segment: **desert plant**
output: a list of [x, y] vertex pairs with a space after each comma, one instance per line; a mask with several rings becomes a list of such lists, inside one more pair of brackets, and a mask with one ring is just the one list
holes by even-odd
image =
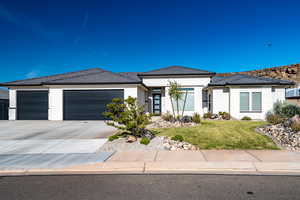
[[194, 113], [192, 117], [192, 120], [193, 122], [198, 124], [201, 123], [201, 117], [199, 113]]
[[174, 119], [173, 115], [168, 112], [164, 114], [161, 115], [163, 116], [161, 116], [163, 120], [168, 121], [174, 121]]
[[240, 120], [248, 120], [246, 121], [252, 120], [251, 117], [247, 116], [245, 116]]
[[274, 114], [282, 116], [282, 108], [287, 105], [287, 102], [285, 101], [276, 101], [273, 105], [273, 112]]
[[225, 112], [219, 112], [219, 117], [220, 115], [222, 119], [225, 120], [230, 120], [231, 117], [229, 113]]
[[204, 113], [203, 118], [208, 119], [210, 119], [212, 117], [212, 113], [208, 112], [206, 113]]
[[173, 116], [174, 114], [174, 119], [176, 119], [175, 111], [173, 101], [174, 99], [176, 104], [177, 118], [179, 115], [179, 100], [183, 99], [182, 98], [182, 92], [180, 91], [180, 87], [181, 87], [176, 81], [172, 82], [173, 81], [169, 81], [169, 85], [170, 87], [168, 93], [170, 97], [172, 106]]
[[280, 115], [269, 112], [266, 114], [266, 119], [269, 123], [274, 124], [279, 124], [284, 122], [282, 121], [286, 120], [282, 117]]
[[146, 114], [144, 110], [144, 107], [139, 105], [136, 98], [130, 97], [128, 97], [124, 102], [123, 100], [118, 98], [114, 98], [111, 103], [107, 105], [107, 110], [104, 114], [104, 116], [112, 120], [107, 122], [108, 125], [113, 126], [119, 129], [120, 130], [125, 131], [135, 136], [141, 136], [142, 129], [150, 122], [150, 115]]
[[145, 137], [144, 137], [140, 140], [140, 144], [148, 145], [150, 143], [150, 139]]
[[182, 136], [180, 135], [176, 135], [172, 137], [171, 140], [178, 141], [182, 142], [184, 140]]
[[296, 105], [290, 104], [283, 106], [281, 110], [281, 116], [284, 117], [290, 118], [296, 115], [300, 115], [300, 107]]
[[119, 135], [111, 135], [113, 136], [109, 136], [108, 139], [110, 142], [114, 140], [119, 139]]
[[292, 130], [296, 132], [299, 132], [300, 130], [300, 124], [295, 122], [292, 122], [291, 127]]

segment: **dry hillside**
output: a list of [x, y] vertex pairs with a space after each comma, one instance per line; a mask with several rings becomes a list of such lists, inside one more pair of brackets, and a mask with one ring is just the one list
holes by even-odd
[[222, 73], [216, 75], [221, 76], [228, 76], [234, 74], [246, 74], [254, 76], [264, 77], [268, 77], [280, 79], [293, 81], [299, 83], [300, 83], [300, 64], [294, 64], [290, 65], [277, 67], [267, 68], [260, 70], [255, 70], [242, 72]]

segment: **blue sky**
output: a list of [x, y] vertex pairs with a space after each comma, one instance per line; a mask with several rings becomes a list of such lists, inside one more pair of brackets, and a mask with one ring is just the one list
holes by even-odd
[[223, 0], [212, 0], [208, 1], [194, 0], [148, 0], [111, 0], [107, 1], [95, 0], [74, 1], [52, 0], [0, 0], [0, 82], [8, 81], [97, 67], [113, 71], [145, 71], [171, 65], [181, 65], [219, 72], [242, 71], [291, 64], [300, 62], [300, 35], [300, 1], [292, 0]]

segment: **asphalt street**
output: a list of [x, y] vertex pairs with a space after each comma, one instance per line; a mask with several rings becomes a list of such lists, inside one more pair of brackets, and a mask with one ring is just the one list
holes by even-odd
[[267, 200], [286, 199], [291, 200], [300, 198], [300, 176], [257, 176], [235, 175], [70, 175], [66, 176], [32, 176], [10, 177], [0, 177], [0, 199], [9, 200], [22, 200], [26, 199], [31, 200], [63, 200], [91, 200], [122, 199], [127, 200], [140, 199], [138, 200], [147, 199], [181, 200], [192, 199], [201, 199], [205, 200], [216, 199], [229, 200], [260, 199]]

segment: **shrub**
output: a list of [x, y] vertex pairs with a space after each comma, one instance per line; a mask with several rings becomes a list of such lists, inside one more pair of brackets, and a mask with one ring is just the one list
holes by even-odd
[[300, 112], [300, 107], [296, 105], [290, 104], [287, 105], [281, 108], [283, 109], [281, 109], [282, 115], [280, 116], [290, 118], [298, 114], [299, 116]]
[[240, 120], [252, 120], [251, 117], [245, 116]]
[[110, 119], [113, 121], [107, 123], [108, 125], [113, 126], [121, 130], [128, 132], [133, 135], [136, 136], [140, 136], [141, 134], [142, 129], [150, 122], [150, 115], [146, 114], [144, 110], [144, 107], [139, 105], [136, 98], [130, 97], [129, 97], [124, 101], [119, 98], [114, 98], [111, 103], [107, 105], [107, 112], [103, 113], [105, 117]]
[[200, 114], [196, 113], [194, 113], [192, 117], [192, 120], [193, 122], [198, 124], [201, 123], [201, 118]]
[[210, 119], [212, 117], [212, 113], [208, 112], [206, 113], [204, 113], [203, 118], [208, 119]]
[[279, 124], [283, 122], [284, 122], [284, 118], [277, 114], [274, 114], [270, 112], [269, 111], [266, 115], [266, 119], [269, 123], [274, 124]]
[[287, 105], [287, 102], [283, 101], [284, 102], [280, 101], [278, 101], [274, 103], [273, 106], [273, 110], [274, 114], [282, 116], [282, 108]]
[[184, 116], [181, 118], [181, 122], [184, 123], [191, 123], [192, 121], [192, 117], [190, 116]]
[[109, 136], [108, 140], [111, 141], [118, 139], [119, 139], [119, 135], [111, 135], [113, 136]]
[[148, 145], [150, 143], [150, 139], [145, 137], [144, 137], [140, 140], [140, 144]]
[[163, 120], [168, 121], [173, 121], [174, 119], [173, 115], [168, 112], [166, 113], [161, 116]]
[[172, 137], [171, 140], [178, 141], [182, 142], [183, 141], [183, 137], [180, 135], [176, 135]]
[[300, 130], [300, 124], [296, 122], [292, 122], [291, 125], [291, 129], [296, 132], [299, 132]]

